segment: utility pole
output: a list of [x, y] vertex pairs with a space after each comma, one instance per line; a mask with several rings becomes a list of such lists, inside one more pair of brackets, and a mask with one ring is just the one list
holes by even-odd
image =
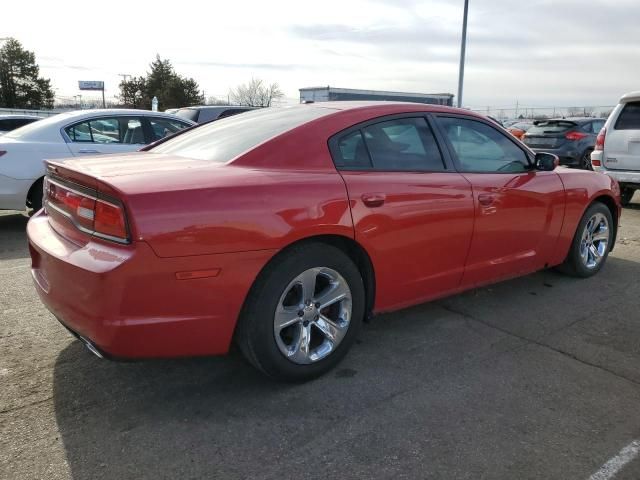
[[129, 78], [133, 75], [127, 74], [119, 74], [117, 75], [123, 77], [123, 82], [126, 83], [128, 82], [127, 78]]
[[462, 31], [461, 49], [460, 58], [459, 74], [458, 85], [458, 93], [457, 104], [458, 108], [462, 108], [462, 96], [463, 92], [464, 72], [465, 60], [466, 46], [467, 26], [468, 8], [468, 4], [469, 0], [464, 0], [463, 26]]

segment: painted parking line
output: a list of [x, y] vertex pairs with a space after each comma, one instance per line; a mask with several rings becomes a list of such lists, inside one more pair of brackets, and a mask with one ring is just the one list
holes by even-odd
[[623, 448], [619, 453], [604, 464], [599, 470], [589, 477], [589, 480], [608, 480], [613, 479], [618, 472], [628, 463], [637, 457], [640, 453], [640, 440], [635, 440]]

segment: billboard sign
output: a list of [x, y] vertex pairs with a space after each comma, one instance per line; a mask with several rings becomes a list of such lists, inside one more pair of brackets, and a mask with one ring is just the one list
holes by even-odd
[[79, 81], [79, 90], [94, 90], [103, 91], [104, 89], [104, 82], [102, 81]]

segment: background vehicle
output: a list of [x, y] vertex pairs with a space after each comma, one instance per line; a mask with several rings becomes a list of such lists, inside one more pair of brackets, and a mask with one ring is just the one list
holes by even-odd
[[621, 197], [623, 205], [629, 204], [636, 190], [640, 188], [640, 91], [625, 94], [610, 115], [598, 136], [595, 149], [591, 155], [593, 169], [614, 178], [620, 183], [621, 191]]
[[586, 117], [588, 118], [581, 118], [555, 119], [535, 121], [533, 125], [521, 138], [524, 143], [535, 151], [552, 153], [558, 156], [561, 164], [588, 170], [592, 170], [590, 156], [595, 146], [597, 135], [606, 120]]
[[393, 310], [559, 264], [572, 275], [587, 277], [600, 271], [614, 242], [620, 210], [616, 181], [591, 172], [555, 168], [557, 156], [534, 153], [490, 120], [462, 109], [417, 104], [338, 102], [263, 109], [200, 126], [146, 151], [119, 157], [48, 162], [45, 208], [28, 222], [35, 287], [47, 307], [90, 348], [103, 355], [133, 358], [225, 354], [233, 337], [249, 361], [268, 375], [288, 380], [306, 380], [328, 371], [347, 353], [366, 314]]
[[175, 113], [178, 116], [195, 122], [199, 124], [235, 115], [252, 110], [256, 109], [256, 107], [235, 106], [195, 106], [191, 107], [186, 107], [178, 109]]
[[515, 137], [521, 140], [527, 130], [529, 130], [533, 124], [532, 122], [516, 122], [505, 129]]
[[100, 110], [86, 110], [63, 113], [41, 120], [8, 133], [0, 138], [0, 210], [22, 210], [27, 206], [37, 210], [42, 206], [42, 180], [45, 174], [44, 160], [48, 159], [128, 152], [137, 150], [143, 145], [157, 140], [194, 124], [188, 120], [163, 113], [137, 110], [104, 109]]
[[4, 115], [0, 115], [0, 137], [8, 132], [42, 119], [42, 117], [31, 115], [18, 115], [10, 114]]

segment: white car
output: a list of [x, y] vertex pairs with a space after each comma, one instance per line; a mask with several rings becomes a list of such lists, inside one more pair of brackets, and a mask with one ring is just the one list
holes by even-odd
[[591, 155], [591, 163], [594, 170], [614, 178], [619, 182], [621, 189], [621, 200], [623, 205], [629, 204], [636, 190], [640, 188], [640, 90], [623, 95], [615, 109], [611, 113], [597, 138], [595, 148]]
[[0, 210], [24, 210], [25, 206], [38, 210], [42, 204], [42, 184], [45, 173], [44, 160], [49, 159], [106, 154], [115, 154], [139, 150], [144, 145], [160, 139], [196, 124], [188, 120], [164, 113], [139, 110], [111, 109], [78, 111], [63, 113], [44, 119], [12, 131], [0, 137]]

